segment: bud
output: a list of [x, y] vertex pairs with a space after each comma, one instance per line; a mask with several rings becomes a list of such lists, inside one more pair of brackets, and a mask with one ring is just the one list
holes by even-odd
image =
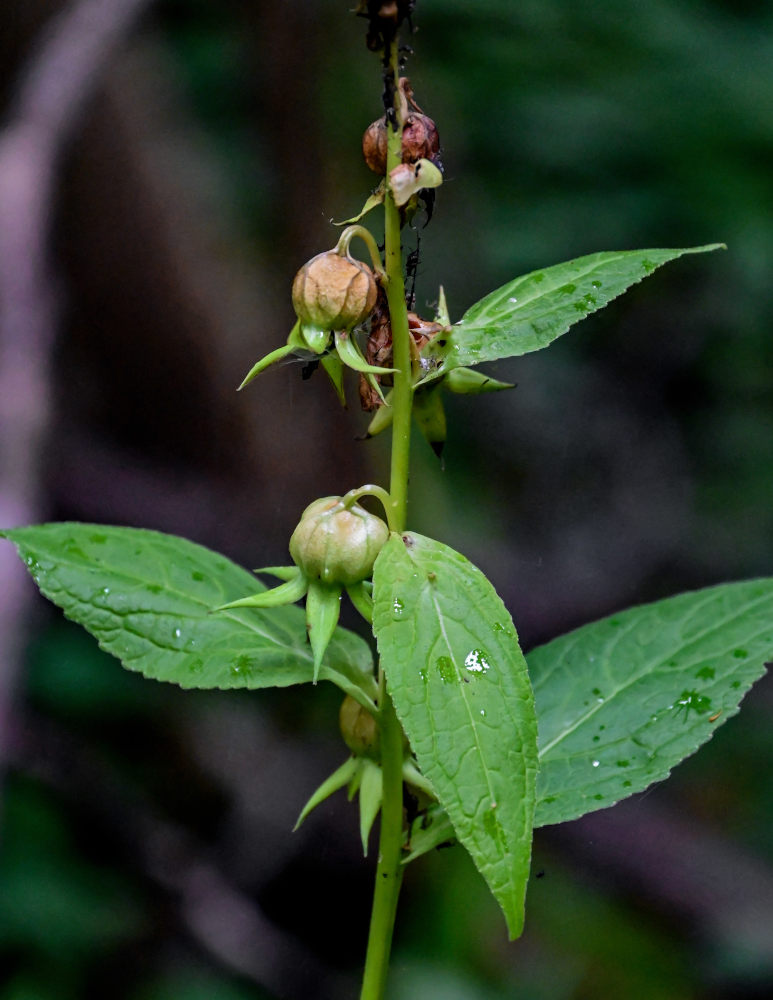
[[377, 295], [377, 285], [372, 270], [364, 263], [332, 250], [315, 256], [298, 271], [293, 282], [292, 291], [293, 306], [302, 324], [321, 330], [348, 330], [364, 320], [375, 307]]
[[379, 728], [373, 716], [351, 696], [347, 695], [341, 705], [339, 716], [339, 723], [341, 734], [347, 746], [356, 757], [366, 756], [377, 759], [379, 750], [380, 738]]
[[367, 128], [363, 136], [362, 146], [365, 162], [369, 169], [381, 176], [385, 176], [387, 160], [387, 127], [384, 118], [375, 121]]
[[384, 521], [355, 503], [345, 509], [339, 497], [326, 497], [313, 502], [304, 512], [290, 540], [289, 547], [292, 558], [308, 579], [320, 579], [323, 583], [350, 585], [368, 578], [371, 574], [376, 557], [389, 537], [389, 529]]
[[435, 123], [429, 116], [419, 113], [411, 113], [405, 121], [402, 134], [402, 159], [404, 163], [413, 163], [421, 159], [427, 159], [431, 160], [439, 153], [439, 135]]

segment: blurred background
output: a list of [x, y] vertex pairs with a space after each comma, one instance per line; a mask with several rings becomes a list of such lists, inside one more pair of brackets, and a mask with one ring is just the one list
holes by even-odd
[[[520, 273], [598, 250], [727, 242], [728, 251], [676, 261], [543, 352], [488, 368], [518, 388], [494, 397], [448, 399], [449, 437], [442, 468], [422, 439], [415, 440], [410, 526], [456, 546], [487, 572], [513, 613], [525, 650], [574, 626], [634, 603], [773, 570], [773, 11], [764, 0], [477, 0], [418, 0], [410, 72], [418, 102], [439, 124], [446, 174], [431, 224], [422, 230], [417, 309], [429, 317], [442, 281], [454, 320], [482, 295]], [[288, 289], [298, 266], [338, 238], [329, 221], [354, 215], [375, 183], [360, 157], [360, 133], [380, 113], [379, 63], [364, 47], [364, 24], [339, 0], [8, 0], [0, 6], [0, 502], [5, 526], [27, 520], [75, 519], [163, 529], [220, 549], [247, 567], [286, 562], [286, 543], [302, 509], [313, 498], [386, 477], [387, 440], [358, 441], [368, 422], [355, 405], [343, 412], [321, 375], [304, 382], [296, 363], [270, 371], [239, 396], [233, 391], [256, 358], [284, 342], [293, 319]], [[128, 674], [35, 594], [3, 544], [0, 698], [4, 774], [0, 866], [0, 1000], [332, 1000], [356, 996], [368, 921], [373, 857], [363, 862], [353, 810], [339, 793], [289, 836], [305, 798], [343, 759], [336, 689], [249, 693], [185, 692]], [[391, 1000], [678, 1000], [773, 996], [773, 682], [764, 678], [714, 739], [660, 787], [570, 825], [538, 830], [524, 939], [509, 945], [498, 909], [461, 849], [441, 851], [408, 869], [395, 945]]]

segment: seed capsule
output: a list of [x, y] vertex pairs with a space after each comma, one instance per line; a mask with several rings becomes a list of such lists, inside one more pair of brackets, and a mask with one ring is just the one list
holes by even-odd
[[[434, 121], [428, 116], [413, 110], [405, 120], [401, 140], [401, 161], [405, 164], [412, 164], [421, 159], [433, 160], [439, 153], [440, 144], [438, 131]], [[382, 118], [372, 122], [363, 135], [362, 145], [364, 158], [369, 169], [381, 176], [385, 176], [387, 163], [387, 145], [388, 137], [386, 121]]]
[[381, 176], [385, 176], [387, 159], [387, 127], [384, 118], [375, 121], [367, 128], [363, 136], [362, 146], [365, 162], [369, 169]]
[[302, 324], [322, 330], [348, 330], [364, 320], [375, 307], [377, 295], [377, 287], [373, 271], [364, 263], [331, 250], [315, 256], [298, 271], [293, 282], [292, 291], [293, 306]]
[[355, 503], [347, 509], [342, 505], [340, 497], [326, 497], [313, 502], [304, 512], [290, 540], [289, 547], [292, 558], [308, 579], [318, 579], [324, 583], [350, 585], [366, 579], [371, 575], [376, 557], [389, 537], [389, 529], [383, 520]]
[[339, 722], [341, 734], [346, 744], [356, 757], [365, 756], [377, 758], [379, 749], [380, 739], [379, 729], [374, 717], [353, 698], [347, 695], [341, 705], [339, 715]]
[[405, 122], [402, 134], [402, 159], [404, 163], [413, 163], [421, 159], [432, 159], [438, 154], [440, 145], [438, 131], [434, 121], [429, 116], [419, 113], [411, 113]]

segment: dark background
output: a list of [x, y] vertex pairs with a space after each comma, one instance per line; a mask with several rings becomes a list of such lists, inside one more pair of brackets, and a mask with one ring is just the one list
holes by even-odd
[[[422, 233], [417, 309], [429, 316], [442, 281], [454, 320], [481, 295], [520, 273], [598, 250], [726, 242], [729, 250], [674, 262], [541, 353], [488, 367], [518, 389], [492, 398], [449, 398], [449, 436], [443, 469], [421, 439], [415, 440], [410, 524], [460, 549], [487, 572], [513, 613], [525, 649], [596, 616], [685, 589], [773, 572], [773, 10], [768, 3], [709, 0], [478, 0], [418, 0], [410, 74], [418, 101], [439, 125], [446, 173], [431, 224]], [[288, 290], [297, 267], [338, 238], [328, 221], [354, 215], [375, 183], [359, 156], [360, 135], [381, 107], [378, 61], [364, 46], [364, 22], [333, 0], [156, 0], [118, 43], [62, 144], [47, 215], [48, 269], [40, 279], [41, 300], [54, 303], [38, 363], [44, 378], [22, 400], [45, 415], [43, 436], [29, 439], [31, 516], [157, 527], [220, 549], [246, 566], [285, 562], [288, 535], [310, 499], [386, 477], [387, 441], [357, 442], [368, 421], [355, 407], [343, 412], [321, 375], [302, 383], [298, 364], [272, 370], [238, 396], [233, 391], [254, 360], [285, 340], [293, 319]], [[334, 688], [253, 693], [185, 692], [130, 676], [30, 591], [22, 621], [24, 648], [7, 725], [0, 880], [0, 1000], [269, 1000], [355, 997], [367, 929], [373, 857], [362, 862], [353, 809], [340, 793], [289, 835], [307, 795], [343, 760]], [[509, 945], [496, 905], [460, 848], [441, 852], [408, 869], [395, 945], [391, 1000], [651, 1000], [773, 996], [773, 684], [764, 678], [731, 721], [663, 786], [576, 823], [537, 832], [525, 936]], [[17, 88], [59, 3], [8, 0], [0, 6], [0, 95], [12, 126]], [[12, 281], [22, 261], [7, 254], [0, 266]]]

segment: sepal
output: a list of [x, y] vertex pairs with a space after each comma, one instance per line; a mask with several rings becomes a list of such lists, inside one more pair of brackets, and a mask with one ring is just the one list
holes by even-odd
[[322, 783], [312, 795], [303, 808], [293, 829], [293, 833], [299, 828], [305, 819], [315, 808], [338, 790], [348, 784], [359, 767], [358, 758], [350, 757], [331, 775]]
[[[276, 587], [220, 606], [213, 609], [215, 611], [222, 611], [230, 609], [243, 607], [262, 608], [271, 608], [294, 603], [302, 598], [307, 591], [308, 581], [298, 569], [295, 577]], [[315, 665], [315, 684], [317, 677], [318, 669]]]
[[450, 371], [445, 378], [444, 384], [448, 390], [457, 394], [468, 395], [475, 395], [483, 393], [499, 391], [514, 388], [514, 384], [502, 382], [473, 369], [460, 367]]
[[383, 786], [383, 779], [381, 767], [373, 761], [367, 758], [362, 758], [361, 771], [361, 778], [359, 790], [360, 832], [364, 855], [367, 856], [369, 835], [373, 824], [382, 804]]
[[308, 584], [308, 590], [306, 598], [306, 623], [314, 659], [313, 684], [317, 683], [319, 672], [325, 652], [337, 625], [340, 612], [341, 585], [327, 584], [312, 579]]

